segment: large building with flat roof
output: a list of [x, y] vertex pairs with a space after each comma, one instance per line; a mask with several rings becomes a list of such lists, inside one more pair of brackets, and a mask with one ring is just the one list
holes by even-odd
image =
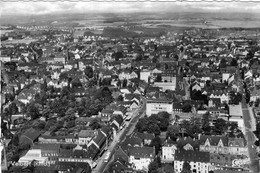
[[152, 114], [156, 114], [160, 112], [165, 112], [172, 113], [173, 111], [173, 104], [172, 100], [164, 99], [149, 99], [147, 100], [146, 109], [146, 114], [147, 116], [151, 116]]

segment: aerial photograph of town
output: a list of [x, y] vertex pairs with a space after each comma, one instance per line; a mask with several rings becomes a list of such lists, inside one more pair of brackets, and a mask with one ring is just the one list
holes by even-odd
[[260, 2], [217, 2], [139, 1], [103, 2], [93, 1], [85, 2], [55, 1], [51, 2], [29, 1], [25, 2], [17, 1], [12, 2], [2, 1], [0, 8], [0, 30], [1, 35], [0, 52], [1, 85], [0, 102], [1, 136], [0, 140], [1, 166], [0, 173], [260, 173]]

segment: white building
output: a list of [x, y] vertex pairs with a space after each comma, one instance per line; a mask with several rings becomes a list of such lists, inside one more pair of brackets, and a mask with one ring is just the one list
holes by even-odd
[[161, 161], [163, 162], [170, 163], [174, 161], [174, 159], [175, 153], [177, 149], [175, 145], [169, 142], [171, 140], [167, 140], [165, 144], [162, 147], [162, 154]]
[[152, 73], [148, 70], [144, 70], [140, 72], [140, 80], [144, 80], [145, 81], [148, 83], [148, 79], [151, 74]]
[[175, 76], [171, 82], [156, 82], [155, 81], [154, 86], [159, 87], [161, 88], [164, 93], [166, 90], [170, 90], [175, 91], [176, 87], [176, 78]]
[[236, 122], [238, 123], [238, 127], [242, 129], [243, 130], [244, 130], [243, 127], [244, 129], [243, 115], [242, 108], [241, 104], [237, 104], [239, 105], [229, 105], [229, 117], [230, 115], [229, 121]]
[[79, 141], [79, 145], [87, 145], [92, 139], [96, 134], [97, 136], [97, 131], [93, 130], [81, 130], [78, 135]]
[[191, 172], [202, 173], [208, 173], [210, 169], [211, 166], [210, 161], [210, 156], [209, 152], [204, 152], [189, 150], [188, 151], [184, 150], [178, 150], [175, 154], [174, 166], [175, 170], [176, 173], [180, 173], [182, 171], [183, 165], [185, 161], [189, 163], [191, 167]]
[[129, 151], [129, 163], [132, 164], [133, 164], [133, 168], [136, 170], [141, 170], [148, 171], [148, 167], [150, 163], [154, 160], [155, 154], [155, 149], [152, 147], [131, 147]]
[[26, 154], [27, 155], [22, 156], [19, 160], [18, 163], [22, 165], [27, 165], [31, 163], [31, 162], [35, 160], [37, 162], [40, 164], [43, 164], [47, 162], [48, 161], [48, 157], [42, 157], [42, 154], [41, 149], [31, 149], [33, 150], [29, 150]]
[[165, 112], [172, 113], [173, 111], [173, 104], [171, 100], [163, 99], [149, 99], [148, 101], [147, 99], [146, 110], [146, 114], [149, 116], [153, 114], [157, 114], [157, 113], [165, 111]]

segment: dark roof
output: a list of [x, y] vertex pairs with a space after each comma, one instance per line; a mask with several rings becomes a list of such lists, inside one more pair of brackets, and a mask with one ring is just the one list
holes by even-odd
[[25, 136], [33, 141], [39, 137], [41, 133], [41, 132], [33, 128], [31, 128], [27, 130], [22, 136]]
[[183, 105], [179, 102], [174, 102], [173, 105], [173, 109], [182, 109]]
[[106, 136], [102, 133], [100, 129], [99, 129], [97, 134], [94, 138], [93, 140], [99, 147], [100, 149], [102, 146], [102, 145], [105, 141], [106, 140]]
[[246, 144], [246, 140], [243, 138], [228, 138], [228, 146], [235, 146], [244, 147], [248, 144]]
[[58, 153], [60, 148], [60, 144], [57, 144], [53, 143], [55, 144], [49, 143], [39, 143], [34, 145], [33, 144], [32, 149], [40, 149], [43, 151], [41, 152], [50, 153], [56, 152]]
[[81, 130], [78, 135], [78, 137], [82, 137], [86, 138], [90, 137], [91, 138], [95, 136], [96, 132], [95, 130]]
[[112, 130], [110, 126], [108, 124], [107, 126], [103, 126], [100, 130], [101, 131], [105, 134], [107, 135], [105, 136], [109, 136], [111, 134]]
[[177, 152], [175, 154], [175, 160], [182, 161], [187, 161], [192, 162], [190, 161], [197, 162], [201, 162], [208, 163], [210, 161], [210, 157], [209, 152], [205, 152], [189, 150], [185, 151], [187, 150], [177, 150]]
[[184, 146], [188, 144], [189, 144], [193, 147], [194, 151], [195, 149], [199, 149], [199, 142], [196, 140], [195, 140], [190, 137], [186, 137], [184, 138], [180, 138], [176, 141], [177, 147], [183, 149]]
[[143, 133], [137, 132], [135, 135], [141, 139], [144, 140], [153, 140], [155, 137], [156, 136], [152, 133]]
[[144, 147], [130, 147], [129, 150], [129, 155], [132, 156], [136, 157], [137, 158], [154, 158], [155, 154], [155, 150], [154, 147], [146, 147], [142, 146]]
[[220, 140], [222, 140], [224, 146], [228, 146], [228, 137], [224, 136], [214, 136], [202, 135], [199, 137], [200, 145], [204, 145], [207, 139], [209, 140], [210, 145], [215, 146], [217, 146]]
[[125, 150], [126, 145], [127, 146], [141, 146], [142, 144], [142, 139], [140, 137], [136, 136], [132, 135], [134, 136], [126, 136], [126, 139], [123, 141], [122, 146]]
[[113, 171], [113, 173], [122, 173], [122, 171], [125, 172], [123, 171], [130, 172], [128, 171], [133, 171], [132, 167], [131, 169], [131, 164], [126, 161], [120, 157], [118, 158], [117, 158], [111, 166], [111, 167]]
[[99, 147], [98, 149], [96, 145], [92, 143], [87, 149], [86, 156], [87, 154], [88, 158], [95, 159], [100, 150], [99, 151]]

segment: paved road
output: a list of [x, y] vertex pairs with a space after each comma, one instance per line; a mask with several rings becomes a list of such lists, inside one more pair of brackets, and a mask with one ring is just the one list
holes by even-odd
[[109, 165], [113, 163], [113, 157], [110, 158], [109, 162], [104, 162], [104, 159], [106, 155], [107, 151], [111, 151], [111, 155], [113, 156], [115, 149], [119, 143], [121, 143], [124, 139], [126, 135], [129, 135], [134, 131], [135, 127], [135, 126], [140, 118], [140, 117], [144, 116], [146, 107], [146, 102], [145, 98], [142, 97], [143, 103], [140, 108], [133, 112], [133, 117], [128, 123], [126, 120], [126, 127], [121, 130], [114, 138], [113, 140], [109, 145], [108, 149], [102, 156], [102, 157], [97, 160], [97, 164], [96, 168], [92, 170], [92, 173], [101, 173], [105, 172]]
[[[255, 125], [254, 120], [252, 113], [253, 113], [251, 109], [246, 102], [243, 85], [243, 82], [240, 76], [241, 75], [238, 75], [239, 87], [239, 91], [240, 91], [242, 95], [242, 99], [241, 103], [243, 115], [243, 119], [245, 127], [245, 134], [244, 134], [247, 141], [248, 151], [248, 155], [250, 159], [250, 168], [251, 172], [255, 173], [259, 173], [259, 160], [257, 154], [256, 155], [257, 151], [256, 148], [254, 144], [256, 140], [255, 134], [253, 132], [255, 128], [256, 127], [252, 127]], [[239, 74], [239, 71], [237, 71], [237, 74]]]
[[[249, 109], [247, 108], [243, 108], [243, 118], [245, 126], [245, 135], [247, 142], [248, 148], [248, 152], [251, 163], [250, 167], [252, 172], [255, 173], [259, 173], [259, 163], [257, 153], [256, 155], [257, 151], [256, 148], [254, 144], [256, 140], [255, 134], [253, 132], [253, 128], [251, 124], [252, 121]], [[244, 102], [246, 101], [242, 101], [242, 107], [244, 107], [248, 105]]]

